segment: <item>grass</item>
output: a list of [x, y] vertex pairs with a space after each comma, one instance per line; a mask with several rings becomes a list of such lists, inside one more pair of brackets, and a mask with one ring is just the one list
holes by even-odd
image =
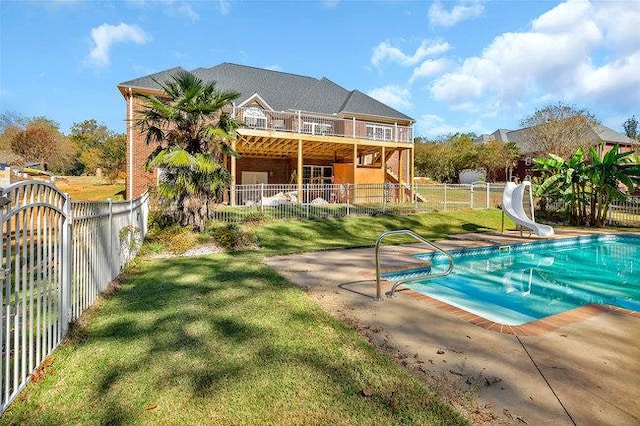
[[[451, 234], [477, 232], [498, 231], [501, 227], [501, 211], [497, 209], [460, 211], [444, 213], [436, 212], [403, 216], [349, 217], [336, 219], [304, 220], [275, 221], [249, 228], [256, 236], [263, 252], [270, 255], [330, 249], [366, 246], [372, 246], [378, 236], [387, 230], [410, 229], [428, 239], [441, 239]], [[505, 217], [505, 229], [511, 229], [516, 225], [509, 219]], [[416, 242], [408, 237], [398, 237], [392, 241], [404, 242]]]
[[55, 184], [60, 190], [69, 194], [73, 200], [80, 201], [98, 201], [110, 199], [114, 201], [124, 200], [123, 196], [125, 188], [125, 184], [124, 180], [119, 180], [114, 183], [109, 183], [108, 179], [104, 177], [86, 176], [65, 176], [63, 177], [58, 177]]
[[306, 296], [305, 292], [262, 263], [262, 255], [372, 244], [380, 231], [407, 228], [434, 239], [451, 233], [479, 231], [500, 228], [500, 211], [493, 210], [390, 217], [330, 219], [313, 221], [270, 222], [252, 229], [263, 247], [258, 251], [226, 253], [194, 258], [138, 259], [121, 281], [121, 288], [89, 309], [55, 353], [43, 379], [29, 384], [0, 419], [0, 423], [44, 425], [69, 424], [264, 424], [466, 424], [465, 420], [428, 388], [350, 328], [336, 320]]

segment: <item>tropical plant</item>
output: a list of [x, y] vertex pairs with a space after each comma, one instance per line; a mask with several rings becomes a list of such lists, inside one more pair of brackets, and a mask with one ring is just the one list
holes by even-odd
[[[595, 226], [601, 226], [606, 218], [609, 206], [613, 200], [623, 200], [634, 190], [635, 186], [640, 184], [640, 164], [632, 163], [630, 159], [632, 152], [620, 152], [618, 144], [605, 153], [604, 144], [598, 149], [591, 147], [586, 155], [582, 148], [578, 148], [568, 161], [554, 154], [550, 154], [545, 158], [534, 158], [535, 165], [534, 169], [542, 172], [542, 183], [536, 188], [536, 195], [542, 197], [548, 197], [553, 200], [561, 199], [566, 204], [570, 223], [583, 225], [588, 224]], [[624, 192], [620, 189], [621, 185], [626, 187], [628, 192]]]
[[[593, 147], [588, 151], [591, 163], [587, 171], [587, 176], [592, 187], [590, 203], [591, 211], [591, 223], [597, 226], [601, 226], [607, 216], [609, 206], [613, 200], [625, 200], [628, 193], [633, 192], [636, 185], [640, 185], [640, 164], [630, 162], [633, 152], [620, 152], [617, 143], [612, 149], [604, 154], [603, 149], [597, 150]], [[621, 186], [627, 187], [627, 193], [621, 191]]]
[[567, 207], [570, 222], [574, 224], [584, 224], [586, 219], [585, 194], [587, 190], [584, 155], [582, 148], [578, 148], [568, 161], [559, 156], [554, 154], [548, 154], [547, 158], [535, 158], [534, 170], [541, 171], [544, 179], [541, 185], [536, 188], [536, 196], [546, 196], [553, 200], [562, 199]]
[[236, 129], [241, 123], [222, 110], [240, 95], [234, 92], [223, 92], [218, 90], [214, 83], [206, 83], [189, 72], [179, 72], [174, 75], [170, 81], [158, 82], [163, 92], [160, 96], [139, 94], [145, 105], [140, 112], [141, 117], [136, 123], [144, 135], [147, 144], [158, 144], [146, 162], [147, 169], [162, 168], [162, 173], [158, 188], [159, 197], [176, 206], [177, 220], [182, 226], [193, 226], [199, 231], [203, 230], [216, 199], [229, 184], [230, 176], [223, 164], [229, 155], [237, 155], [230, 144], [236, 137]]

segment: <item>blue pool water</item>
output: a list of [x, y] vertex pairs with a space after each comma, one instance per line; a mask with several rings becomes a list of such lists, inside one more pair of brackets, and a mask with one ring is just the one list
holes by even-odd
[[[451, 252], [454, 257], [454, 268], [452, 273], [446, 277], [406, 284], [411, 289], [495, 322], [508, 325], [519, 325], [588, 304], [608, 304], [640, 312], [640, 237], [628, 235], [606, 235], [575, 238]], [[417, 257], [433, 262], [432, 273], [445, 271], [447, 263], [445, 256], [435, 254], [424, 254]], [[402, 271], [384, 275], [389, 282], [402, 276]]]

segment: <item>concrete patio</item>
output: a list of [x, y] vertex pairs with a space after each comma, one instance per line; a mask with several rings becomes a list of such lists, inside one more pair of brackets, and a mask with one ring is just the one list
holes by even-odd
[[[266, 258], [265, 262], [308, 291], [310, 296], [339, 319], [350, 324], [379, 348], [392, 356], [421, 379], [438, 390], [440, 394], [477, 424], [640, 425], [640, 313], [631, 311], [581, 308], [560, 315], [556, 325], [531, 333], [520, 333], [516, 330], [487, 329], [471, 323], [465, 316], [401, 291], [397, 298], [375, 303], [375, 265], [372, 247]], [[438, 242], [444, 249], [451, 249], [528, 241], [536, 238], [524, 238], [514, 231], [503, 234], [469, 234]], [[427, 251], [424, 246], [385, 246], [380, 253], [385, 268], [400, 268], [416, 261], [407, 255]], [[581, 230], [559, 230], [557, 238], [588, 234]], [[391, 286], [384, 281], [385, 292]]]

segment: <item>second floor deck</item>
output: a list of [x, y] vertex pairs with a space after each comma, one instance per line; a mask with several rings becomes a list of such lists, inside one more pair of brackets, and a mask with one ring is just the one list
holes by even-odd
[[392, 142], [413, 144], [413, 127], [396, 123], [380, 122], [369, 120], [360, 120], [355, 118], [347, 119], [298, 111], [284, 112], [271, 111], [256, 107], [235, 107], [232, 112], [234, 117], [244, 122], [246, 128], [266, 131], [340, 137], [376, 141]]

